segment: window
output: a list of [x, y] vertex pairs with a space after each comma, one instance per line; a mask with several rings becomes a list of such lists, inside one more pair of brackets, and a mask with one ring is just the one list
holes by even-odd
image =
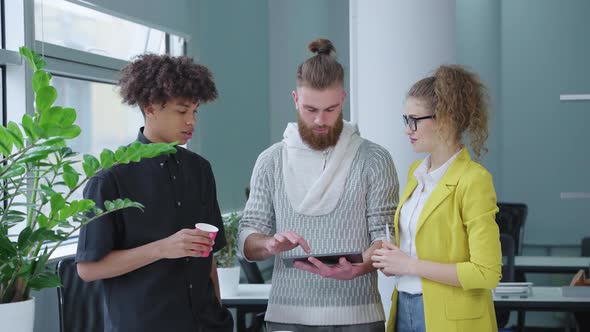
[[186, 53], [186, 46], [184, 38], [177, 36], [171, 35], [170, 38], [170, 54], [174, 56], [178, 56], [187, 54]]
[[104, 148], [113, 150], [122, 145], [130, 143], [136, 138], [139, 127], [143, 125], [143, 117], [139, 108], [131, 108], [123, 104], [114, 85], [62, 77], [54, 76], [52, 82], [58, 92], [58, 98], [55, 105], [71, 107], [77, 109], [77, 118], [76, 123], [82, 128], [82, 135], [69, 142], [73, 150], [91, 154], [98, 156]]
[[[25, 77], [25, 66], [18, 53], [18, 46], [27, 45], [45, 58], [47, 65], [45, 69], [53, 75], [52, 83], [58, 91], [56, 105], [75, 108], [77, 112], [76, 124], [81, 127], [82, 134], [68, 143], [79, 154], [89, 153], [97, 157], [104, 148], [115, 149], [136, 139], [138, 129], [143, 123], [143, 117], [139, 109], [123, 105], [115, 87], [120, 69], [134, 56], [145, 53], [186, 55], [186, 39], [145, 24], [138, 23], [133, 17], [128, 19], [114, 11], [102, 10], [89, 2], [81, 1], [77, 4], [64, 0], [7, 1], [0, 0], [1, 10], [0, 20], [2, 43], [0, 51], [0, 68], [3, 79], [0, 83], [2, 93], [0, 102], [3, 122], [14, 121], [19, 123], [24, 113], [32, 114], [33, 94], [30, 84]], [[17, 225], [9, 230], [10, 236], [21, 232]], [[83, 190], [78, 190], [74, 198], [81, 198]]]
[[[135, 140], [138, 130], [143, 123], [143, 117], [139, 108], [132, 108], [122, 104], [114, 85], [110, 84], [53, 76], [52, 83], [59, 93], [55, 104], [74, 108], [77, 112], [76, 122], [82, 129], [81, 135], [68, 142], [73, 151], [81, 152], [77, 157], [81, 162], [83, 153], [89, 153], [98, 157], [105, 147], [114, 151], [119, 146], [128, 144]], [[73, 194], [74, 199], [83, 199], [82, 187]], [[81, 163], [73, 165], [79, 173], [83, 174]]]
[[[159, 30], [110, 15], [79, 5], [63, 0], [35, 0], [35, 39], [41, 41], [55, 45], [118, 59], [127, 60], [138, 54], [147, 53], [166, 54], [166, 33]], [[172, 47], [180, 52], [178, 43], [183, 44], [183, 37], [171, 36]], [[179, 55], [183, 53], [169, 52], [173, 54]]]

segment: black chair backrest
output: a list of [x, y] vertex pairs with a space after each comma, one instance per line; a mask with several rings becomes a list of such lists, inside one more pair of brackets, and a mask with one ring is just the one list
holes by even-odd
[[[500, 239], [501, 249], [503, 258], [502, 271], [502, 275], [501, 282], [515, 282], [515, 244], [512, 236], [508, 234], [500, 233]], [[510, 316], [510, 310], [502, 309], [496, 309], [496, 317], [498, 329], [499, 328], [505, 327], [509, 320]]]
[[515, 246], [514, 241], [511, 235], [507, 234], [501, 233], [500, 238], [501, 249], [504, 263], [502, 266], [502, 282], [511, 282], [515, 281]]
[[238, 255], [238, 259], [240, 263], [241, 267], [245, 274], [247, 279], [248, 283], [253, 284], [264, 284], [265, 282], [263, 277], [259, 269], [257, 264], [254, 262], [249, 262], [244, 259], [241, 255]]
[[584, 257], [590, 257], [590, 237], [585, 237], [582, 239], [581, 248], [581, 256]]
[[496, 221], [499, 227], [500, 233], [508, 234], [511, 235], [514, 241], [515, 253], [517, 255], [522, 255], [522, 244], [524, 236], [524, 227], [528, 211], [527, 205], [522, 203], [504, 203], [498, 202], [499, 211], [496, 216]]
[[101, 281], [87, 282], [83, 281], [78, 275], [75, 261], [73, 257], [69, 257], [60, 261], [57, 266], [57, 272], [61, 280], [63, 287], [58, 288], [59, 313], [60, 317], [60, 328], [61, 332], [93, 332], [104, 331], [103, 324], [103, 290]]

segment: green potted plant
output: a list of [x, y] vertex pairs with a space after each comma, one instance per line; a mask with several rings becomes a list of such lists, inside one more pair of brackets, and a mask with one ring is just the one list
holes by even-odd
[[[60, 286], [60, 281], [53, 268], [46, 264], [50, 256], [60, 245], [83, 225], [114, 211], [131, 207], [142, 209], [141, 204], [125, 199], [106, 202], [104, 210], [98, 208], [91, 199], [74, 199], [73, 193], [84, 185], [90, 177], [102, 170], [118, 165], [175, 152], [174, 144], [141, 144], [137, 142], [112, 151], [105, 148], [98, 158], [87, 154], [80, 157], [67, 145], [67, 141], [80, 135], [81, 130], [75, 123], [76, 113], [74, 109], [54, 105], [58, 93], [51, 83], [51, 75], [43, 69], [45, 62], [39, 55], [27, 48], [21, 47], [20, 53], [32, 71], [32, 83], [35, 94], [35, 112], [32, 116], [25, 113], [20, 124], [12, 122], [0, 127], [0, 321], [7, 330], [16, 331], [23, 330], [16, 326], [5, 326], [10, 322], [26, 325], [23, 331], [33, 331], [34, 300], [30, 296], [30, 291]], [[7, 235], [12, 227], [20, 230], [15, 238]], [[82, 170], [81, 174], [76, 169], [79, 165]]]
[[222, 297], [231, 296], [236, 295], [240, 277], [240, 267], [238, 263], [237, 256], [238, 229], [240, 218], [240, 214], [233, 212], [223, 217], [223, 221], [226, 240], [226, 246], [222, 249], [215, 253], [220, 290]]

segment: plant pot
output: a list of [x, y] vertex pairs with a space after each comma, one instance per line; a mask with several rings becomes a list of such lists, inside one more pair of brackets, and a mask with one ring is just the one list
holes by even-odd
[[221, 296], [222, 298], [229, 297], [237, 295], [237, 291], [240, 277], [240, 266], [228, 268], [217, 268], [218, 277]]
[[2, 327], [2, 331], [21, 332], [33, 332], [34, 328], [35, 314], [35, 300], [32, 296], [29, 300], [25, 301], [10, 303], [0, 304], [0, 320]]

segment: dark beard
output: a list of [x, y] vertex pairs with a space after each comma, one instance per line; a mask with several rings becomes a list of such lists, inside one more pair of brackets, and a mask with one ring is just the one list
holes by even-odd
[[303, 122], [298, 112], [298, 130], [303, 142], [307, 145], [314, 150], [322, 151], [330, 147], [335, 146], [337, 142], [343, 129], [343, 117], [342, 112], [339, 116], [334, 126], [330, 127], [327, 134], [319, 135], [313, 132], [313, 128], [307, 127], [304, 122]]

